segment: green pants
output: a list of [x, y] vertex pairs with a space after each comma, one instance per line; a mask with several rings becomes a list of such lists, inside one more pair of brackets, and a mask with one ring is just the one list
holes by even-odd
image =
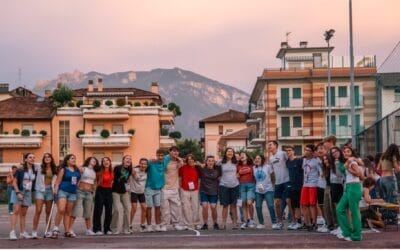
[[[360, 241], [362, 238], [362, 228], [360, 212], [359, 207], [359, 202], [362, 196], [362, 188], [361, 183], [347, 183], [346, 186], [345, 191], [338, 204], [336, 208], [337, 219], [340, 227], [345, 237], [350, 237], [354, 241]], [[346, 212], [348, 208], [351, 213], [351, 220], [352, 224], [351, 226]]]

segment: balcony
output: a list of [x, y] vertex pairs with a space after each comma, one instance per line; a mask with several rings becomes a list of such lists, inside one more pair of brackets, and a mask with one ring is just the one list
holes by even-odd
[[168, 136], [160, 136], [160, 148], [169, 148], [176, 145], [176, 143], [175, 139], [171, 138]]
[[41, 135], [32, 135], [28, 136], [14, 135], [10, 135], [0, 134], [0, 148], [40, 148], [41, 145], [43, 140], [43, 136]]
[[252, 131], [249, 133], [249, 137], [248, 139], [250, 143], [251, 146], [262, 145], [266, 142], [265, 135], [265, 129], [260, 129], [257, 131]]
[[[277, 127], [278, 135], [278, 140], [317, 140], [321, 139], [326, 136], [327, 128], [323, 127]], [[347, 139], [351, 138], [351, 126], [334, 126], [330, 134], [334, 135], [338, 138], [343, 139]], [[361, 131], [363, 126], [358, 126], [357, 130]]]
[[130, 134], [111, 134], [108, 138], [104, 138], [97, 134], [84, 134], [86, 135], [81, 135], [80, 138], [82, 139], [82, 143], [83, 147], [92, 148], [100, 148], [125, 147], [129, 147], [131, 143], [130, 143], [132, 135]]
[[89, 120], [125, 120], [129, 119], [129, 108], [127, 107], [97, 107], [99, 108], [89, 109], [84, 109], [83, 112], [83, 118]]
[[[322, 97], [313, 97], [291, 98], [285, 98], [277, 97], [277, 111], [281, 112], [290, 111], [303, 111], [307, 110], [311, 111], [320, 110], [328, 110], [328, 101], [326, 96]], [[351, 103], [349, 97], [342, 97], [336, 96], [331, 99], [331, 109], [336, 110], [351, 109]], [[358, 96], [355, 103], [355, 109], [363, 109], [363, 96]]]
[[258, 119], [248, 119], [246, 120], [246, 124], [247, 126], [256, 125], [260, 124], [261, 120], [261, 118], [256, 118]]
[[256, 106], [255, 108], [251, 110], [249, 116], [251, 119], [264, 118], [265, 116], [265, 110], [263, 106]]
[[168, 109], [163, 108], [159, 110], [160, 124], [163, 125], [172, 125], [174, 124], [174, 120], [175, 116], [174, 112], [168, 110]]

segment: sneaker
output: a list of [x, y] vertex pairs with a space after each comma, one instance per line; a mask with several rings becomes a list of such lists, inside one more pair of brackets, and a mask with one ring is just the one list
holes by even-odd
[[329, 230], [325, 224], [323, 225], [318, 227], [317, 232], [325, 233], [329, 232]]
[[299, 223], [297, 222], [293, 224], [292, 228], [293, 230], [297, 230], [301, 228], [303, 226]]
[[263, 224], [258, 224], [256, 227], [256, 229], [265, 229], [265, 225]]
[[[207, 224], [203, 224], [203, 227], [202, 225], [201, 230], [208, 230], [208, 225]], [[215, 226], [215, 225], [214, 224], [214, 226]], [[215, 228], [214, 227], [214, 229], [215, 229]]]
[[187, 229], [187, 226], [176, 225], [175, 224], [174, 229], [178, 231], [182, 231]]
[[287, 230], [294, 230], [294, 228], [293, 228], [295, 224], [296, 223], [291, 223], [287, 226]]
[[140, 230], [139, 228], [140, 232], [144, 232], [146, 229], [146, 225], [142, 224], [140, 224]]
[[119, 231], [114, 231], [116, 232], [112, 232], [112, 234], [117, 235], [121, 234], [120, 233]]
[[10, 213], [9, 211], [9, 215], [13, 215], [14, 213], [12, 210]]
[[56, 226], [55, 226], [52, 231], [51, 239], [52, 238], [53, 239], [57, 239], [60, 233], [59, 228]]
[[30, 239], [33, 237], [30, 235], [25, 231], [24, 232], [20, 234], [20, 238], [23, 239]]
[[203, 225], [195, 225], [195, 229], [197, 230], [201, 230], [202, 226]]
[[322, 216], [318, 216], [317, 219], [317, 225], [324, 225], [325, 223], [325, 221], [323, 217]]
[[76, 238], [77, 235], [74, 233], [75, 232], [71, 230], [69, 233], [71, 238]]
[[349, 237], [344, 237], [344, 240], [348, 241], [352, 241], [353, 240]]
[[310, 232], [315, 231], [316, 227], [316, 225], [314, 224], [307, 226], [307, 230]]
[[100, 236], [104, 235], [103, 232], [99, 231], [98, 230], [95, 234], [95, 235]]
[[15, 231], [14, 230], [10, 232], [9, 234], [9, 238], [12, 242], [13, 241], [17, 240], [17, 237]]
[[45, 234], [45, 238], [50, 238], [52, 235], [52, 233], [50, 232], [46, 232]]
[[275, 230], [282, 230], [283, 226], [282, 223], [276, 223], [272, 225], [272, 229]]
[[107, 230], [106, 235], [113, 235], [113, 232], [112, 231], [108, 231]]
[[92, 236], [97, 235], [92, 231], [93, 230], [87, 229], [85, 233], [86, 236]]
[[334, 234], [332, 235], [342, 234], [342, 231], [339, 226], [337, 229], [330, 233]]
[[251, 228], [255, 228], [256, 226], [256, 225], [253, 219], [250, 219], [248, 223], [248, 227]]
[[31, 233], [32, 239], [37, 239], [38, 237], [37, 232], [36, 231], [32, 231], [32, 235]]
[[161, 227], [160, 225], [160, 232], [166, 232], [167, 230], [167, 229], [166, 225], [162, 225]]
[[339, 239], [344, 239], [345, 237], [341, 234], [343, 233], [339, 233], [335, 236]]
[[125, 230], [124, 229], [123, 234], [128, 235], [133, 233], [129, 230]]
[[240, 227], [243, 231], [244, 230], [248, 227], [247, 223], [243, 223]]
[[154, 230], [152, 226], [153, 225], [146, 225], [145, 233], [146, 232], [154, 232]]
[[213, 229], [216, 230], [220, 230], [220, 228], [218, 224], [219, 223], [215, 223], [213, 226]]
[[155, 230], [157, 232], [161, 232], [162, 230], [161, 231], [161, 226], [159, 225], [155, 225], [154, 231]]

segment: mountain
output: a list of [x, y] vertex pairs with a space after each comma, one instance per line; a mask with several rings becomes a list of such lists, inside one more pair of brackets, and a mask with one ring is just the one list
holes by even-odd
[[59, 74], [57, 78], [52, 80], [43, 80], [37, 81], [33, 91], [42, 95], [45, 89], [54, 89], [58, 82], [66, 84], [73, 89], [80, 88], [86, 88], [89, 79], [93, 79], [96, 84], [96, 78], [103, 78], [103, 83], [104, 87], [132, 87], [149, 90], [152, 82], [158, 82], [160, 94], [166, 103], [174, 102], [181, 107], [182, 116], [177, 117], [174, 129], [182, 133], [183, 138], [192, 138], [199, 139], [201, 136], [201, 131], [198, 127], [198, 121], [204, 118], [231, 109], [245, 112], [247, 109], [249, 96], [246, 92], [195, 73], [190, 71], [177, 68], [171, 69], [156, 69], [149, 71], [136, 71], [120, 72], [109, 74], [105, 74], [93, 71], [85, 74], [77, 70], [70, 73], [65, 73]]

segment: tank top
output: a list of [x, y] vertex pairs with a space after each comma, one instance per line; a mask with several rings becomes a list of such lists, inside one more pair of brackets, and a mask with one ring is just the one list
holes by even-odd
[[[381, 162], [382, 170], [383, 171], [392, 171], [394, 169], [393, 162], [385, 159]], [[394, 159], [395, 161], [395, 158]]]
[[102, 174], [101, 172], [102, 178], [102, 180], [100, 184], [98, 185], [101, 187], [106, 188], [110, 188], [112, 187], [113, 177], [113, 173], [107, 170], [105, 172], [104, 170]]
[[[349, 172], [348, 171], [346, 168], [346, 183], [356, 183], [360, 182], [360, 180], [358, 176], [355, 176]], [[354, 162], [350, 162], [350, 166], [354, 164], [357, 168], [358, 169], [359, 167], [357, 163], [353, 161]]]
[[81, 182], [90, 184], [94, 184], [96, 178], [96, 174], [94, 170], [87, 167], [82, 168], [84, 169], [81, 178]]
[[64, 173], [62, 179], [59, 189], [66, 192], [75, 194], [77, 189], [77, 184], [81, 177], [81, 175], [78, 169], [73, 170], [75, 171], [70, 171], [69, 168], [65, 167], [64, 169]]

